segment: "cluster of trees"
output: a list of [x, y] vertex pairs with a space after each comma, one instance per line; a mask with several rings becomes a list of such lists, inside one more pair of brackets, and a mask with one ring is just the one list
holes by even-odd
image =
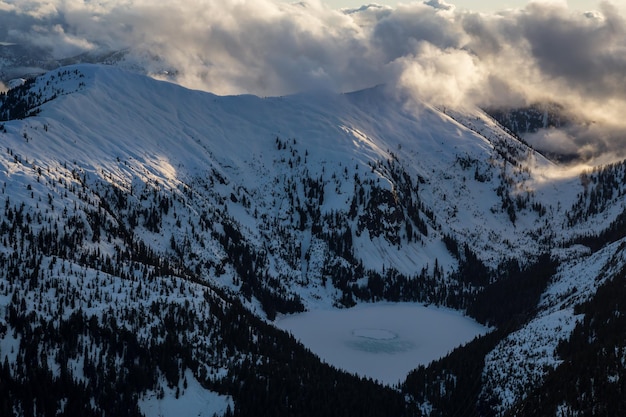
[[506, 336], [507, 331], [498, 329], [483, 336], [478, 337], [465, 345], [454, 350], [442, 359], [437, 360], [426, 366], [422, 365], [410, 373], [401, 388], [416, 409], [426, 404], [429, 410], [428, 415], [432, 417], [465, 416], [470, 417], [483, 417], [493, 415], [488, 403], [480, 402], [480, 395], [483, 387], [482, 378], [486, 355], [493, 350], [499, 341]]
[[563, 107], [556, 103], [536, 103], [529, 106], [512, 109], [513, 108], [489, 108], [485, 111], [490, 115], [504, 127], [510, 133], [517, 136], [529, 133], [533, 133], [543, 128], [556, 127], [564, 126], [570, 122], [565, 115]]
[[539, 301], [541, 295], [545, 290], [551, 277], [556, 273], [558, 262], [551, 258], [550, 254], [543, 254], [533, 263], [522, 270], [516, 261], [503, 263], [504, 268], [500, 268], [500, 277], [477, 294], [472, 303], [467, 310], [468, 314], [480, 322], [499, 327], [510, 327], [516, 322], [515, 328], [524, 323], [531, 317]]
[[516, 261], [504, 262], [498, 270], [500, 278], [476, 294], [467, 308], [467, 312], [481, 322], [497, 326], [495, 330], [485, 335], [478, 337], [464, 346], [456, 349], [447, 356], [426, 366], [421, 366], [409, 374], [402, 388], [417, 406], [428, 403], [432, 409], [429, 415], [443, 417], [452, 415], [475, 416], [486, 416], [493, 415], [491, 400], [488, 396], [480, 396], [483, 389], [482, 375], [486, 356], [503, 339], [510, 333], [518, 329], [530, 318], [549, 279], [555, 273], [556, 263], [547, 255], [542, 255], [532, 264], [522, 269]]
[[0, 92], [0, 120], [6, 121], [16, 119], [22, 119], [29, 116], [32, 109], [41, 104], [36, 98], [35, 96], [30, 93], [30, 89], [36, 79], [29, 79], [22, 85], [11, 89], [6, 92]]
[[616, 163], [594, 168], [591, 172], [581, 174], [580, 179], [582, 185], [584, 189], [578, 196], [577, 200], [572, 207], [567, 213], [567, 226], [571, 227], [599, 213], [603, 212], [614, 203], [615, 200], [623, 196], [626, 192], [626, 161]]
[[[623, 331], [626, 327], [626, 269], [622, 269], [615, 276], [600, 287], [592, 299], [576, 307], [576, 313], [585, 315], [583, 320], [579, 322], [568, 340], [564, 340], [558, 348], [558, 353], [563, 362], [545, 378], [544, 383], [508, 412], [510, 416], [558, 415], [571, 416], [611, 416], [624, 415], [626, 411], [626, 335]], [[618, 250], [623, 252], [624, 246]]]
[[270, 320], [274, 320], [277, 312], [286, 313], [300, 312], [305, 309], [298, 294], [288, 292], [284, 284], [279, 280], [268, 275], [267, 270], [267, 259], [266, 254], [248, 243], [238, 229], [228, 222], [223, 222], [224, 234], [214, 233], [214, 237], [219, 241], [228, 255], [229, 259], [242, 282], [240, 290], [242, 295], [250, 302], [252, 296], [259, 300], [263, 309]]
[[[28, 78], [23, 84], [10, 89], [5, 92], [0, 92], [0, 120], [7, 121], [9, 120], [22, 119], [36, 115], [39, 111], [38, 107], [46, 102], [55, 99], [59, 94], [64, 94], [63, 90], [56, 89], [51, 83], [56, 78], [63, 80], [71, 77], [76, 78], [82, 78], [85, 76], [77, 70], [71, 71], [66, 70], [62, 71], [58, 71], [56, 75], [52, 75], [45, 85], [41, 85], [35, 90], [37, 78]], [[79, 87], [85, 86], [83, 82], [80, 82]]]

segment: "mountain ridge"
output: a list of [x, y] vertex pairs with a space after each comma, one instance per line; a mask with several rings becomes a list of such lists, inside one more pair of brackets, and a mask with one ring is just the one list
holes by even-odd
[[[561, 263], [561, 275], [548, 273], [535, 284], [538, 290], [514, 310], [515, 324], [486, 359], [482, 404], [499, 397], [498, 415], [511, 409], [524, 395], [495, 376], [511, 340], [525, 339], [550, 314], [565, 314], [567, 327], [543, 341], [549, 360], [542, 371], [519, 368], [535, 384], [559, 364], [554, 353], [558, 340], [573, 331], [577, 318], [571, 306], [560, 308], [535, 298], [564, 281], [557, 294], [573, 304], [590, 300], [599, 285], [576, 285], [580, 293], [569, 293], [577, 257], [583, 256], [589, 281], [597, 275], [603, 260], [619, 247], [623, 236], [617, 235], [613, 245], [585, 249], [577, 239], [603, 233], [623, 213], [622, 188], [610, 181], [625, 171], [622, 163], [580, 175], [547, 159], [510, 134], [481, 110], [440, 109], [423, 103], [398, 101], [381, 87], [343, 95], [308, 94], [280, 97], [220, 96], [194, 91], [111, 67], [84, 64], [57, 69], [6, 93], [0, 100], [1, 135], [6, 148], [1, 158], [4, 207], [2, 253], [6, 346], [18, 347], [8, 334], [24, 334], [23, 321], [58, 317], [59, 311], [38, 307], [36, 291], [40, 286], [69, 285], [63, 302], [64, 320], [76, 320], [87, 341], [97, 330], [96, 324], [84, 325], [92, 314], [101, 323], [118, 322], [132, 332], [145, 332], [146, 326], [122, 311], [125, 304], [136, 314], [145, 300], [153, 300], [149, 322], [165, 315], [185, 328], [185, 320], [197, 327], [204, 321], [222, 329], [219, 304], [256, 328], [235, 336], [232, 330], [180, 332], [171, 326], [164, 330], [154, 323], [156, 342], [144, 333], [136, 344], [180, 353], [178, 366], [163, 362], [151, 371], [151, 383], [137, 385], [137, 395], [150, 390], [160, 392], [159, 368], [173, 390], [189, 369], [200, 384], [234, 397], [234, 411], [246, 416], [246, 397], [230, 385], [252, 368], [251, 356], [262, 362], [275, 353], [251, 354], [249, 340], [269, 337], [265, 325], [279, 314], [318, 308], [340, 308], [379, 300], [431, 303], [474, 313], [493, 323], [494, 317], [482, 312], [489, 303], [499, 303], [497, 281], [515, 288], [533, 263], [547, 257]], [[108, 299], [91, 287], [104, 285], [120, 295], [116, 310], [89, 309], [88, 303]], [[177, 333], [184, 340], [210, 336], [213, 353], [195, 343], [166, 342]], [[27, 353], [6, 359], [10, 379], [18, 376]], [[95, 352], [73, 356], [75, 361], [98, 363]], [[59, 359], [59, 366], [76, 377], [76, 369]], [[235, 340], [241, 341], [234, 357], [227, 357]], [[208, 311], [198, 304], [203, 299], [211, 305]], [[385, 398], [399, 406], [392, 392]], [[193, 310], [203, 311], [203, 317], [190, 315]], [[476, 304], [485, 293], [485, 306]], [[516, 291], [503, 288], [510, 298]], [[87, 387], [90, 378], [78, 378]], [[55, 296], [45, 295], [49, 305]]]

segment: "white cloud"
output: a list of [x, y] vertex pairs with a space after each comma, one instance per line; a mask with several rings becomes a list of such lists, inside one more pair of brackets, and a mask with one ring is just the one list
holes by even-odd
[[475, 89], [485, 82], [485, 75], [475, 57], [466, 51], [450, 48], [444, 50], [438, 48], [427, 42], [423, 42], [416, 45], [416, 50], [414, 54], [401, 57], [391, 65], [397, 68], [397, 85], [400, 91], [408, 92], [415, 98], [434, 104], [458, 107], [468, 104], [468, 98], [475, 94], [480, 94]]
[[[159, 2], [148, 0], [0, 0], [0, 41], [35, 45], [54, 59], [92, 51], [127, 50], [126, 64], [188, 86], [221, 94], [253, 93], [259, 95], [278, 95], [313, 89], [349, 91], [384, 83], [402, 90], [402, 95], [443, 104], [516, 105], [544, 100], [557, 102], [572, 111], [597, 121], [594, 131], [605, 143], [619, 143], [616, 132], [625, 131], [626, 86], [626, 22], [612, 3], [603, 2], [593, 11], [583, 13], [568, 8], [565, 1], [529, 3], [525, 8], [490, 14], [463, 11], [442, 0], [433, 0], [401, 4], [394, 8], [372, 5], [356, 9], [340, 11], [331, 9], [318, 0], [290, 3], [277, 0], [198, 0]], [[610, 126], [611, 135], [600, 135], [598, 126]]]

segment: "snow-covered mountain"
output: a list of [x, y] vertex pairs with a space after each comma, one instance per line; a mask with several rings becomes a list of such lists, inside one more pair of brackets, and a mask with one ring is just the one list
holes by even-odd
[[[311, 93], [283, 97], [219, 96], [192, 90], [108, 66], [76, 65], [53, 70], [0, 96], [0, 181], [3, 212], [0, 227], [0, 386], [7, 394], [1, 406], [17, 415], [45, 414], [54, 409], [67, 414], [168, 414], [185, 403], [189, 414], [283, 415], [294, 414], [446, 415], [456, 405], [477, 414], [503, 415], [517, 409], [565, 363], [562, 347], [586, 316], [579, 309], [623, 270], [625, 166], [621, 163], [584, 171], [559, 165], [543, 157], [481, 110], [455, 110], [399, 100], [383, 86], [349, 94]], [[404, 301], [445, 306], [464, 311], [494, 330], [429, 367], [421, 367], [401, 386], [393, 388], [348, 375], [324, 364], [287, 334], [271, 325], [277, 315], [317, 309], [337, 309], [377, 301]], [[461, 368], [450, 369], [454, 355], [483, 364], [466, 375], [475, 375], [470, 395], [465, 391]], [[576, 411], [577, 405], [564, 399], [557, 410]], [[34, 384], [40, 379], [53, 388], [44, 390]], [[445, 399], [465, 395], [463, 404]]]

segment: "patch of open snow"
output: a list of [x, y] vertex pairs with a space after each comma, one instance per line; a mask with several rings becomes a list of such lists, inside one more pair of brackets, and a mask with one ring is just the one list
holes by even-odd
[[[141, 412], [148, 417], [156, 416], [163, 417], [193, 416], [202, 417], [211, 417], [215, 415], [222, 415], [226, 413], [228, 406], [232, 409], [233, 403], [230, 397], [221, 395], [206, 389], [196, 380], [191, 371], [187, 370], [184, 375], [187, 381], [187, 388], [183, 389], [180, 387], [170, 389], [165, 385], [163, 398], [159, 398], [156, 392], [150, 391], [143, 396], [138, 402]], [[176, 395], [176, 390], [180, 391], [178, 397]]]
[[8, 82], [8, 86], [10, 90], [11, 89], [18, 87], [22, 85], [26, 82], [26, 80], [22, 78], [16, 78], [18, 79], [13, 79]]
[[379, 304], [362, 304], [350, 309], [340, 310], [317, 310], [281, 317], [275, 322], [278, 327], [291, 333], [324, 361], [343, 370], [376, 380], [387, 385], [393, 385], [402, 381], [411, 370], [444, 356], [454, 348], [467, 342], [487, 331], [485, 327], [453, 310], [411, 303], [383, 303]]
[[13, 363], [16, 361], [20, 343], [21, 336], [16, 337], [18, 338], [13, 337], [13, 333], [9, 327], [5, 333], [0, 335], [0, 361], [4, 362], [5, 358], [8, 359], [9, 363]]

